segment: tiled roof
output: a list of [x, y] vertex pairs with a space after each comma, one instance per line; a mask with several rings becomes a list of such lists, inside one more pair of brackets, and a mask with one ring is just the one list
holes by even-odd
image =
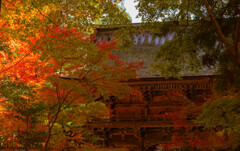
[[[173, 39], [173, 38], [176, 33], [172, 32], [168, 34], [164, 37], [160, 37], [151, 33], [147, 32], [141, 33], [136, 32], [136, 34], [134, 34], [135, 41], [135, 45], [132, 47], [130, 52], [118, 51], [114, 51], [114, 53], [120, 55], [125, 61], [130, 62], [144, 61], [144, 65], [146, 68], [139, 71], [138, 72], [139, 78], [160, 77], [162, 76], [157, 72], [152, 71], [152, 67], [151, 66], [155, 57], [157, 51], [159, 47], [167, 41]], [[105, 28], [103, 29], [99, 29], [98, 32], [97, 36], [97, 40], [101, 40], [103, 39], [107, 41], [111, 40], [113, 33], [116, 28], [112, 28], [110, 29]], [[210, 69], [206, 67], [202, 70], [197, 73], [195, 73], [190, 71], [186, 71], [180, 72], [181, 76], [187, 76], [208, 75], [212, 75], [215, 73], [214, 69]]]

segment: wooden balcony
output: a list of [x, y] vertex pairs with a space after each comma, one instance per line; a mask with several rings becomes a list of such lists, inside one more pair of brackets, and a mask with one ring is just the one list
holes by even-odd
[[[98, 121], [92, 121], [92, 122], [87, 124], [87, 126], [89, 126], [93, 128], [124, 128], [129, 127], [127, 128], [142, 127], [140, 128], [149, 127], [172, 127], [174, 126], [174, 122], [171, 120], [160, 118], [152, 116], [147, 117], [147, 118], [143, 116], [139, 116], [138, 118], [131, 118], [124, 116], [120, 116], [122, 117], [112, 117], [111, 119]], [[184, 120], [186, 121], [182, 121], [182, 124], [191, 126], [194, 123], [190, 120]], [[181, 126], [180, 124], [179, 126]]]

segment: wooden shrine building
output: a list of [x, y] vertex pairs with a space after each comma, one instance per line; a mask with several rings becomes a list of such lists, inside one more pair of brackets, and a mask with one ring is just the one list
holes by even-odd
[[[204, 102], [205, 97], [210, 96], [212, 92], [213, 78], [212, 76], [193, 76], [191, 77], [185, 77], [181, 80], [174, 79], [152, 78], [135, 80], [129, 81], [129, 85], [140, 89], [143, 95], [131, 95], [129, 98], [120, 100], [113, 98], [110, 100], [106, 101], [106, 105], [113, 111], [113, 115], [109, 121], [102, 121], [91, 123], [91, 127], [94, 127], [94, 129], [104, 140], [103, 144], [108, 147], [126, 147], [133, 151], [151, 150], [155, 145], [171, 143], [171, 135], [175, 130], [172, 120], [162, 118], [157, 116], [159, 114], [170, 113], [180, 109], [181, 105], [176, 102], [172, 102], [169, 98], [169, 93], [173, 92], [177, 92], [185, 95], [195, 103], [200, 104]], [[193, 114], [186, 123], [192, 124], [190, 120], [194, 118]], [[178, 131], [184, 131], [184, 129], [180, 129]]]
[[[191, 73], [186, 71], [183, 75], [181, 80], [174, 78], [164, 79], [156, 73], [152, 73], [150, 69], [154, 55], [158, 47], [166, 41], [171, 39], [174, 33], [170, 33], [167, 37], [159, 37], [153, 36], [148, 32], [140, 34], [136, 34], [135, 38], [136, 43], [133, 51], [127, 54], [119, 53], [126, 60], [135, 60], [133, 61], [144, 59], [147, 68], [139, 72], [140, 78], [127, 81], [129, 85], [136, 88], [142, 92], [138, 95], [130, 95], [129, 97], [120, 100], [113, 97], [109, 100], [104, 101], [106, 104], [112, 111], [113, 116], [107, 121], [98, 121], [88, 124], [98, 135], [105, 140], [101, 143], [107, 147], [125, 147], [132, 151], [164, 150], [162, 149], [160, 144], [171, 144], [171, 136], [175, 131], [184, 132], [184, 128], [176, 129], [175, 130], [173, 121], [159, 116], [165, 113], [170, 113], [178, 110], [182, 107], [181, 103], [172, 101], [169, 97], [169, 93], [178, 93], [185, 96], [197, 105], [202, 104], [205, 100], [208, 97], [212, 94], [213, 78], [209, 72], [209, 70], [201, 71], [201, 76], [195, 75], [191, 75]], [[100, 38], [111, 39], [112, 30], [103, 29], [99, 31]], [[195, 115], [191, 115], [185, 123], [192, 124], [191, 119], [194, 119]], [[175, 150], [190, 150], [186, 147], [187, 148], [175, 148]]]

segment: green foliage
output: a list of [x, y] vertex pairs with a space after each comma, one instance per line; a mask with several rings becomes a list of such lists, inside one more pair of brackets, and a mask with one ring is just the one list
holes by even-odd
[[114, 32], [113, 37], [114, 38], [118, 39], [119, 43], [118, 42], [119, 50], [122, 51], [130, 52], [131, 49], [134, 45], [134, 35], [136, 32], [136, 27], [132, 26], [131, 24], [127, 24], [123, 26], [118, 29]]
[[[139, 10], [139, 15], [137, 16], [142, 17], [143, 22], [151, 22], [160, 19], [165, 22], [166, 21], [185, 21], [186, 24], [188, 22], [186, 21], [195, 20], [206, 19], [210, 20], [207, 15], [206, 10], [204, 7], [204, 5], [203, 1], [181, 0], [139, 0], [138, 8]], [[221, 0], [213, 0], [208, 2], [211, 7], [218, 18], [222, 18], [224, 15], [227, 19], [228, 18], [236, 16], [236, 8], [239, 4], [238, 0], [227, 1]]]
[[213, 99], [215, 100], [210, 100], [203, 105], [201, 114], [199, 115], [195, 121], [196, 124], [204, 124], [206, 129], [216, 130], [215, 131], [215, 136], [220, 137], [225, 141], [225, 145], [219, 148], [226, 148], [228, 147], [234, 149], [238, 147], [239, 146], [240, 134], [240, 125], [239, 121], [240, 115], [240, 107], [239, 109], [240, 100], [239, 93], [234, 95], [217, 98], [219, 97]]
[[217, 100], [210, 100], [203, 105], [203, 110], [202, 114], [198, 117], [196, 121], [200, 123], [204, 123], [205, 124], [207, 128], [216, 128], [217, 126], [221, 126], [225, 128], [229, 128], [233, 130], [239, 129], [240, 124], [239, 122], [240, 114], [239, 116], [240, 110], [239, 106], [240, 102], [240, 99], [239, 94], [238, 94], [231, 96], [227, 96], [219, 98], [214, 98]]
[[201, 67], [201, 62], [198, 60], [199, 52], [197, 52], [197, 49], [191, 38], [186, 35], [179, 35], [181, 36], [176, 36], [173, 40], [165, 42], [165, 44], [159, 48], [159, 50], [156, 55], [155, 59], [155, 63], [153, 66], [155, 70], [159, 70], [161, 74], [162, 75], [168, 77], [172, 76], [176, 77], [180, 76], [180, 71], [184, 70], [189, 71], [193, 71], [197, 72]]
[[[5, 107], [5, 114], [1, 119], [1, 128], [10, 130], [8, 131], [1, 131], [1, 134], [5, 137], [2, 141], [5, 142], [8, 137], [15, 135], [15, 139], [18, 143], [18, 147], [27, 147], [25, 148], [34, 147], [41, 148], [42, 146], [40, 142], [44, 141], [44, 137], [46, 134], [44, 130], [38, 127], [44, 122], [45, 107], [46, 108], [45, 104], [42, 102], [34, 102], [34, 96], [36, 92], [33, 87], [24, 85], [23, 83], [18, 83], [18, 84], [7, 81], [2, 83], [0, 87], [1, 95], [7, 99], [5, 101], [1, 101], [1, 105]], [[14, 125], [11, 125], [11, 120], [15, 121]], [[6, 145], [5, 143], [2, 145]]]
[[[130, 16], [125, 12], [126, 10], [122, 8], [116, 3], [112, 3], [111, 1], [107, 1], [105, 5], [103, 7], [102, 5], [103, 12], [106, 12], [106, 15], [105, 15], [101, 18], [100, 19], [103, 25], [108, 25], [113, 27], [114, 26], [119, 25], [123, 25], [130, 24], [131, 23]], [[110, 10], [112, 11], [109, 11]]]

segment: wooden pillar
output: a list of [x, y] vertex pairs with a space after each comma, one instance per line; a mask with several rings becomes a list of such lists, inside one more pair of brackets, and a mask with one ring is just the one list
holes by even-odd
[[116, 116], [116, 121], [119, 122], [119, 115], [120, 117], [119, 112], [117, 109], [116, 114], [115, 118]]
[[110, 129], [105, 128], [104, 131], [104, 144], [102, 144], [106, 147], [109, 147], [109, 137]]
[[125, 141], [125, 135], [127, 134], [127, 130], [123, 128], [120, 130], [121, 136], [121, 140], [124, 141]]
[[149, 106], [150, 105], [146, 104], [145, 109], [145, 120], [149, 121], [150, 120], [149, 113]]
[[144, 144], [145, 130], [144, 128], [139, 128], [138, 131], [138, 151], [144, 151]]

